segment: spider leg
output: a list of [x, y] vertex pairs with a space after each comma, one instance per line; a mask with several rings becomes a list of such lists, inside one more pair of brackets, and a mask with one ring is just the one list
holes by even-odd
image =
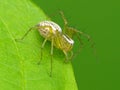
[[40, 57], [40, 61], [38, 62], [38, 66], [42, 60], [43, 53], [43, 49], [46, 42], [47, 42], [47, 38], [45, 38], [41, 46], [41, 51], [40, 55], [41, 53]]
[[59, 11], [60, 14], [64, 22], [64, 24], [66, 27], [68, 23], [66, 18], [65, 17], [63, 12], [61, 11]]
[[68, 57], [67, 52], [63, 51], [63, 52], [65, 56], [65, 61], [63, 62], [67, 62], [68, 61]]
[[[60, 10], [59, 13], [61, 16], [64, 22], [65, 28], [66, 31], [67, 29], [66, 33], [69, 37], [69, 34], [71, 38], [72, 37], [74, 33], [79, 33], [81, 35], [85, 36], [88, 40], [89, 41], [93, 43], [92, 46], [94, 46], [94, 44], [91, 38], [88, 34], [84, 33], [83, 32], [78, 30], [74, 28], [69, 27], [68, 25], [67, 27], [68, 23], [68, 22], [63, 12], [63, 11]], [[79, 40], [82, 45], [82, 40], [81, 42], [80, 37], [79, 39]], [[78, 35], [76, 36], [79, 37]]]
[[86, 37], [91, 44], [91, 47], [94, 47], [94, 43], [91, 37], [87, 34], [74, 28], [68, 27], [67, 28], [67, 29], [70, 33], [71, 31], [71, 36], [72, 38], [74, 34], [78, 36], [77, 37], [80, 43], [83, 45], [82, 41], [80, 37], [81, 36], [82, 36]]
[[[68, 52], [63, 51], [65, 55], [65, 61], [64, 62], [66, 63], [70, 61], [71, 59], [72, 61], [73, 53], [72, 51], [70, 51], [70, 55], [68, 55]], [[69, 57], [69, 58], [68, 59], [68, 57]]]
[[70, 56], [69, 60], [72, 60], [73, 56], [74, 56], [73, 51], [70, 51]]
[[53, 57], [53, 41], [54, 39], [52, 37], [51, 46], [51, 50], [50, 54], [51, 56], [51, 67], [50, 76], [52, 76], [52, 69]]
[[78, 39], [80, 44], [78, 49], [73, 55], [71, 59], [72, 61], [74, 57], [75, 57], [80, 53], [82, 48], [83, 48], [83, 43], [80, 36], [76, 33], [76, 35]]
[[[95, 44], [91, 37], [87, 34], [83, 32], [73, 28], [69, 27], [68, 26], [68, 31], [72, 32], [68, 35], [72, 35], [70, 36], [73, 37], [75, 33], [75, 37], [76, 35], [80, 43], [80, 46], [77, 52], [76, 51], [76, 56], [78, 52], [79, 53], [81, 50], [83, 46], [83, 43], [80, 37], [81, 36], [83, 36], [87, 38], [91, 45], [91, 48], [93, 48], [93, 52], [97, 60], [96, 47], [95, 49]], [[75, 56], [74, 54], [73, 58]]]
[[82, 35], [88, 39], [88, 40], [91, 44], [91, 48], [93, 48], [93, 53], [97, 61], [98, 59], [97, 52], [94, 41], [92, 39], [89, 35], [84, 33], [80, 31], [76, 31], [79, 32], [80, 35]]
[[22, 40], [27, 36], [29, 32], [36, 28], [36, 26], [32, 27], [19, 39], [15, 39], [16, 41], [21, 40]]
[[91, 47], [94, 48], [95, 46], [95, 44], [91, 37], [87, 34], [81, 31], [76, 30], [76, 34], [78, 31], [79, 35], [82, 35], [87, 38], [90, 43], [91, 43]]

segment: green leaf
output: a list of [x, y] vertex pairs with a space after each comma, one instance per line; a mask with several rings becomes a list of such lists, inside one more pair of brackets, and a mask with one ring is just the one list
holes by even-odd
[[52, 77], [50, 77], [50, 42], [48, 42], [43, 50], [43, 59], [40, 64], [41, 65], [36, 64], [39, 62], [40, 58], [40, 47], [42, 43], [44, 38], [42, 38], [37, 30], [34, 30], [29, 33], [25, 39], [19, 42], [16, 42], [15, 39], [18, 38], [22, 37], [27, 30], [31, 27], [43, 20], [47, 20], [48, 19], [41, 9], [39, 8], [29, 0], [0, 0], [0, 90], [77, 90], [77, 87], [71, 63], [66, 64], [65, 62], [64, 64], [64, 57], [63, 53], [59, 50], [54, 48], [53, 63], [53, 68]]

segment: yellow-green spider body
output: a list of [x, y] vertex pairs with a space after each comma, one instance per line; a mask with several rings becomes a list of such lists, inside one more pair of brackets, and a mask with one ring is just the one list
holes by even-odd
[[52, 21], [42, 21], [28, 30], [20, 40], [23, 40], [28, 33], [32, 30], [38, 30], [41, 36], [45, 38], [41, 46], [41, 61], [42, 59], [42, 49], [43, 49], [46, 42], [46, 41], [50, 41], [51, 43], [51, 68], [50, 77], [52, 74], [52, 63], [53, 51], [53, 47], [55, 47], [61, 50], [62, 50], [65, 55], [65, 62], [67, 62], [72, 59], [74, 55], [72, 51], [72, 50], [74, 43], [73, 36], [77, 36], [78, 39], [81, 45], [80, 46], [77, 52], [78, 54], [81, 49], [82, 43], [80, 35], [82, 35], [88, 38], [88, 40], [91, 40], [89, 36], [89, 35], [86, 34], [80, 31], [70, 27], [67, 25], [67, 21], [62, 12], [60, 12], [61, 15], [64, 21], [64, 29], [62, 30], [60, 26], [54, 22]]

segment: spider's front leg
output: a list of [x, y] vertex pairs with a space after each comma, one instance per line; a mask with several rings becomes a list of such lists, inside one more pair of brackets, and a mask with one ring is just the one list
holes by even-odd
[[30, 32], [33, 30], [37, 30], [38, 27], [36, 25], [32, 27], [20, 38], [19, 39], [15, 39], [15, 41], [23, 40], [29, 33]]
[[45, 43], [46, 43], [48, 39], [46, 38], [45, 38], [41, 46], [41, 51], [40, 52], [41, 56], [40, 54], [40, 59], [38, 63], [38, 65], [41, 63], [43, 54], [43, 49], [45, 45]]

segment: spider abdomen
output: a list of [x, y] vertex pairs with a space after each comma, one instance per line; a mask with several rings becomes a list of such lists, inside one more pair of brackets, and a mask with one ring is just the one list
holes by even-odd
[[38, 27], [38, 29], [42, 37], [43, 36], [45, 38], [50, 38], [55, 35], [56, 35], [56, 31], [58, 31], [60, 34], [62, 31], [61, 27], [57, 24], [51, 21], [43, 21], [41, 22], [37, 25]]

